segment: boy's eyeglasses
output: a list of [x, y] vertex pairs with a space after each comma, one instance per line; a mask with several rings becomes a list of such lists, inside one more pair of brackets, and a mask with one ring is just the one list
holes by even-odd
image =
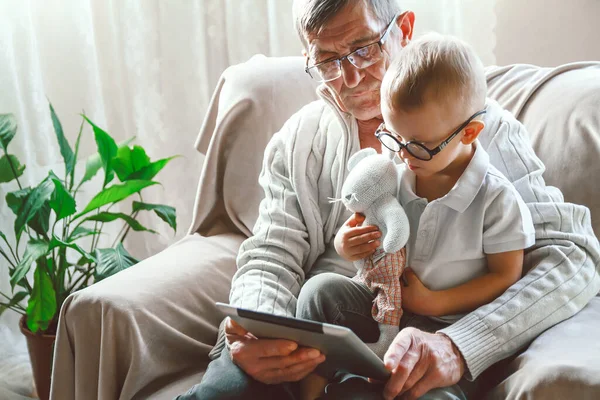
[[395, 25], [394, 23], [400, 14], [397, 14], [388, 25], [384, 33], [378, 41], [359, 48], [342, 57], [336, 59], [324, 61], [309, 67], [307, 57], [307, 65], [304, 70], [313, 79], [319, 82], [326, 82], [334, 80], [338, 78], [342, 75], [341, 65], [343, 60], [347, 59], [353, 66], [359, 69], [365, 69], [378, 62], [383, 58], [383, 46], [386, 41], [392, 29]]
[[412, 141], [405, 143], [399, 141], [395, 135], [385, 129], [383, 122], [376, 131], [375, 135], [379, 140], [383, 146], [394, 152], [400, 152], [403, 148], [412, 156], [420, 160], [429, 161], [445, 147], [449, 144], [452, 139], [456, 136], [474, 119], [478, 116], [487, 113], [485, 109], [475, 113], [462, 124], [445, 140], [438, 146], [433, 149], [428, 148], [420, 142]]

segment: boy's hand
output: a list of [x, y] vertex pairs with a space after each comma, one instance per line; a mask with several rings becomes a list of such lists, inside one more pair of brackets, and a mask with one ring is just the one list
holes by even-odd
[[440, 316], [439, 307], [442, 300], [435, 295], [439, 292], [428, 289], [419, 279], [412, 269], [408, 268], [404, 271], [403, 276], [400, 280], [402, 288], [402, 308], [403, 308], [415, 314], [427, 316]]
[[365, 218], [362, 214], [355, 213], [345, 222], [336, 235], [334, 243], [337, 253], [343, 258], [349, 261], [354, 261], [362, 259], [374, 253], [374, 252], [380, 244], [379, 238], [382, 236], [377, 226], [372, 225], [364, 226], [359, 226], [364, 222]]

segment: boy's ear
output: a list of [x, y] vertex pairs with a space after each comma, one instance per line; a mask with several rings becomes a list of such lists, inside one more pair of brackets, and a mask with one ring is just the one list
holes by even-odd
[[476, 120], [470, 122], [464, 130], [464, 134], [461, 140], [462, 143], [466, 145], [473, 143], [477, 138], [481, 132], [485, 127], [485, 122]]

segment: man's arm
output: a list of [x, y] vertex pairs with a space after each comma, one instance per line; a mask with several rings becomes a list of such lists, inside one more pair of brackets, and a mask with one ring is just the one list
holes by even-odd
[[259, 205], [259, 215], [253, 230], [253, 235], [242, 243], [237, 258], [238, 270], [233, 278], [230, 299], [231, 305], [258, 311], [294, 317], [297, 297], [305, 277], [303, 266], [310, 250], [308, 233], [299, 204], [298, 195], [292, 182], [291, 148], [289, 137], [295, 128], [294, 116], [271, 140], [266, 148], [259, 182], [266, 195]]

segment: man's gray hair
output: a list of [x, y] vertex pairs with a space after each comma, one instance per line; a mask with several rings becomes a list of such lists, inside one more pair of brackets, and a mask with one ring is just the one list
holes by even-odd
[[345, 7], [352, 4], [363, 2], [376, 19], [386, 25], [390, 23], [394, 16], [401, 11], [398, 0], [294, 0], [293, 8], [294, 22], [301, 41], [304, 47], [307, 48], [306, 35], [310, 33], [317, 33], [321, 31], [327, 23]]

